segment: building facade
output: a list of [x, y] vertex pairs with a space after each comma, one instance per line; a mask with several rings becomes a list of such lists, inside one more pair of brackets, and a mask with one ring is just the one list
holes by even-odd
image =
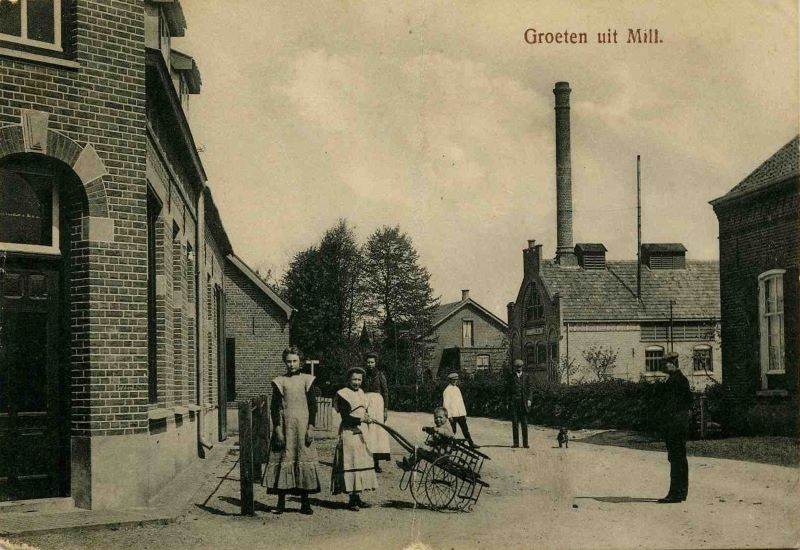
[[205, 450], [226, 437], [225, 390], [225, 265], [232, 248], [219, 217], [188, 122], [189, 96], [200, 92], [201, 78], [194, 59], [173, 49], [172, 40], [183, 35], [187, 26], [179, 0], [140, 1], [61, 0], [47, 4], [23, 0], [0, 5], [0, 356], [0, 500], [69, 496], [78, 507], [99, 509], [144, 506], [179, 473], [198, 461]]
[[508, 347], [507, 340], [507, 324], [468, 296], [470, 290], [462, 290], [462, 297], [460, 301], [440, 305], [434, 314], [433, 331], [426, 356], [428, 362], [427, 367], [433, 378], [442, 378], [451, 372], [458, 372], [468, 377], [499, 375], [507, 366]]
[[758, 399], [764, 405], [787, 409], [786, 413], [796, 418], [799, 383], [798, 362], [800, 355], [800, 296], [798, 292], [800, 273], [800, 171], [800, 137], [796, 136], [725, 195], [711, 202], [719, 222], [720, 264], [722, 311], [723, 356], [726, 366], [726, 382], [740, 400]]
[[226, 319], [226, 380], [227, 400], [230, 407], [240, 401], [271, 393], [271, 381], [286, 371], [282, 359], [282, 352], [290, 343], [289, 334], [290, 323], [294, 309], [263, 281], [258, 276], [251, 268], [235, 255], [228, 255], [225, 265]]
[[531, 239], [523, 253], [523, 277], [515, 301], [507, 304], [511, 354], [514, 359], [523, 359], [537, 380], [564, 383], [610, 377], [635, 380], [665, 376], [660, 372], [661, 359], [669, 350], [679, 353], [680, 367], [697, 390], [721, 379], [722, 362], [720, 350], [718, 262], [687, 261], [685, 247], [680, 243], [641, 244], [638, 259], [631, 261], [606, 261], [606, 246], [599, 243], [573, 243], [569, 83], [559, 82], [554, 87], [555, 103], [556, 178], [557, 192], [557, 243], [555, 259], [543, 259], [542, 246]]

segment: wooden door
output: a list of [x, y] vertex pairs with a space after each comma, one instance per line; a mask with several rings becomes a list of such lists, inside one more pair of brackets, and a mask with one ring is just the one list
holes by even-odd
[[67, 450], [68, 418], [65, 407], [67, 386], [60, 359], [59, 330], [59, 272], [45, 267], [38, 269], [34, 266], [21, 269], [8, 265], [0, 277], [0, 501], [63, 496], [68, 491], [66, 482], [68, 458]]

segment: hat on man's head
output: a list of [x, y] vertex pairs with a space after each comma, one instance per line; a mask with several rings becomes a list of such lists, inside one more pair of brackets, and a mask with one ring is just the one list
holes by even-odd
[[663, 358], [663, 362], [665, 363], [669, 362], [677, 365], [678, 364], [679, 354], [675, 352], [669, 352], [665, 354]]
[[515, 359], [513, 363], [514, 366], [516, 367], [520, 366], [524, 366], [524, 361], [520, 359]]
[[452, 373], [448, 374], [447, 378], [451, 380], [455, 380], [459, 379], [459, 374], [455, 372], [450, 372]]

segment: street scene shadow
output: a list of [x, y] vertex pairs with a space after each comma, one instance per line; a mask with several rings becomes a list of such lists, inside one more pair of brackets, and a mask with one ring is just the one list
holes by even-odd
[[[333, 501], [323, 500], [318, 498], [310, 497], [309, 500], [309, 504], [313, 507], [317, 507], [329, 509], [340, 510], [348, 509], [348, 505], [346, 501]], [[286, 499], [290, 502], [300, 502], [300, 497], [294, 496], [290, 496]]]
[[386, 508], [402, 510], [411, 510], [415, 509], [430, 510], [429, 506], [422, 504], [416, 504], [412, 501], [390, 500], [384, 502], [379, 506], [382, 508]]
[[633, 497], [625, 496], [602, 496], [598, 497], [592, 496], [586, 496], [582, 497], [575, 497], [575, 499], [592, 499], [600, 502], [620, 504], [621, 503], [653, 503], [658, 502], [658, 499], [654, 498]]

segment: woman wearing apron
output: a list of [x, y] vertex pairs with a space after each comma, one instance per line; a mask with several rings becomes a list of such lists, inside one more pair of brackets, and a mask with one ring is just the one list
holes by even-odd
[[290, 494], [301, 495], [301, 513], [309, 515], [313, 513], [309, 501], [309, 494], [320, 492], [320, 486], [317, 468], [318, 460], [313, 437], [316, 413], [316, 396], [312, 387], [315, 377], [301, 372], [301, 364], [298, 350], [293, 347], [283, 351], [283, 360], [287, 368], [287, 373], [273, 380], [271, 411], [273, 425], [272, 448], [261, 484], [267, 487], [268, 494], [278, 494], [278, 503], [275, 514], [283, 514], [285, 507], [285, 495]]
[[367, 411], [367, 398], [361, 389], [364, 373], [363, 369], [357, 367], [348, 370], [348, 386], [339, 390], [334, 399], [334, 408], [341, 416], [339, 439], [335, 452], [331, 484], [332, 495], [343, 493], [349, 493], [349, 508], [354, 511], [368, 506], [361, 498], [361, 491], [377, 489], [377, 483], [372, 456], [367, 446], [362, 429], [372, 421]]
[[[377, 361], [378, 357], [376, 353], [370, 352], [365, 356], [366, 372], [363, 388], [368, 401], [368, 410], [371, 417], [376, 420], [386, 422], [388, 418], [386, 407], [388, 407], [388, 387], [386, 378], [383, 372], [377, 368]], [[383, 472], [379, 466], [380, 460], [390, 460], [390, 446], [388, 433], [381, 427], [375, 424], [369, 424], [363, 428], [366, 441], [372, 454], [376, 473]]]

